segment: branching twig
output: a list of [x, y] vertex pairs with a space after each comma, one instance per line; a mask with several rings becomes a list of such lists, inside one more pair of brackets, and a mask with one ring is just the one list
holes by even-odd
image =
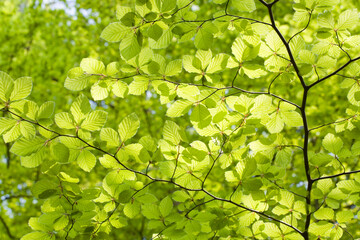
[[313, 182], [325, 179], [329, 179], [338, 177], [344, 175], [349, 175], [357, 173], [360, 173], [360, 170], [357, 170], [353, 171], [345, 172], [341, 173], [328, 176], [319, 177], [319, 178], [312, 179], [312, 181], [315, 181]]
[[358, 115], [353, 115], [355, 116], [352, 116], [348, 118], [344, 119], [329, 123], [324, 124], [313, 128], [309, 129], [309, 132], [323, 127], [339, 123], [350, 120], [351, 119], [358, 117], [356, 116]]
[[290, 43], [293, 38], [307, 29], [311, 21], [312, 14], [313, 10], [312, 9], [309, 13], [309, 17], [308, 21], [306, 25], [303, 29], [296, 33], [291, 37], [290, 38], [288, 41], [289, 45]]

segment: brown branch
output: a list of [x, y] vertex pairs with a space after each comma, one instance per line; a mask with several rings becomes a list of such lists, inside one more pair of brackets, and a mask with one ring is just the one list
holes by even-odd
[[360, 55], [359, 57], [352, 59], [347, 62], [340, 67], [336, 70], [330, 74], [309, 85], [308, 86], [309, 89], [322, 82], [331, 77], [335, 75], [339, 72], [345, 68], [350, 64], [353, 62], [354, 62], [360, 59]]
[[334, 178], [344, 175], [349, 175], [357, 173], [360, 173], [360, 170], [357, 170], [353, 171], [345, 172], [333, 175], [320, 177], [313, 179], [312, 180], [312, 181], [316, 182], [314, 181], [318, 181], [320, 180]]
[[2, 223], [8, 236], [10, 237], [8, 238], [15, 239], [15, 236], [12, 235], [10, 230], [9, 227], [5, 221], [2, 216], [0, 216], [0, 220]]
[[355, 116], [352, 116], [348, 118], [344, 119], [329, 123], [324, 124], [313, 128], [309, 129], [309, 132], [323, 127], [339, 123], [350, 120], [351, 119], [358, 117], [356, 116], [358, 115], [353, 115]]

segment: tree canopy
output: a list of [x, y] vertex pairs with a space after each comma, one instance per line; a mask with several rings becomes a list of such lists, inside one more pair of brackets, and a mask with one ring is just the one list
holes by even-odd
[[280, 239], [298, 240], [319, 239], [357, 239], [360, 235], [359, 225], [360, 187], [360, 107], [360, 31], [358, 1], [320, 0], [140, 0], [133, 1], [5, 0], [0, 3], [0, 79], [0, 134], [2, 138], [0, 170], [0, 239], [42, 239]]

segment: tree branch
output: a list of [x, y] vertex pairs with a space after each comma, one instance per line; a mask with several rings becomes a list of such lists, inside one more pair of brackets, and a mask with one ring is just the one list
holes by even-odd
[[0, 220], [2, 223], [8, 236], [10, 237], [8, 238], [15, 239], [15, 236], [12, 235], [10, 231], [9, 227], [5, 221], [2, 216], [0, 216]]
[[335, 75], [339, 72], [345, 68], [350, 64], [353, 62], [354, 62], [360, 59], [360, 55], [359, 57], [352, 59], [347, 62], [336, 70], [330, 74], [309, 85], [308, 86], [309, 89], [322, 82], [331, 77]]
[[345, 172], [333, 175], [320, 177], [318, 178], [312, 179], [313, 182], [325, 179], [335, 178], [343, 175], [349, 175], [353, 174], [360, 173], [360, 170], [357, 170], [353, 171]]

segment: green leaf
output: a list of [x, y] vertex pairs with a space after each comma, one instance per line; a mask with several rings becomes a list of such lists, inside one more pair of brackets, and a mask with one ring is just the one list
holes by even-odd
[[68, 72], [68, 75], [66, 79], [65, 80], [64, 87], [70, 90], [75, 91], [79, 91], [84, 89], [88, 86], [90, 82], [90, 78], [89, 77], [84, 71], [81, 67], [77, 67], [72, 69]]
[[194, 66], [193, 63], [194, 57], [192, 56], [186, 55], [184, 56], [183, 57], [183, 66], [186, 71], [190, 73], [201, 73], [201, 70], [197, 67], [199, 66]]
[[281, 111], [280, 109], [281, 116], [287, 126], [292, 127], [298, 127], [303, 125], [303, 121], [301, 116], [298, 112], [292, 111]]
[[108, 155], [104, 155], [104, 156], [99, 158], [99, 160], [102, 166], [106, 168], [110, 168], [114, 169], [118, 168], [117, 169], [121, 167], [121, 165], [112, 157]]
[[40, 106], [40, 107], [37, 113], [37, 119], [45, 119], [49, 118], [53, 115], [55, 107], [55, 102], [51, 101], [49, 101], [44, 103]]
[[285, 205], [288, 209], [292, 209], [294, 204], [295, 199], [293, 194], [287, 191], [283, 190], [281, 192], [281, 198], [279, 199], [279, 203], [283, 205], [284, 207]]
[[288, 167], [292, 159], [291, 158], [291, 150], [287, 148], [281, 150], [276, 153], [275, 161], [275, 165], [282, 167]]
[[35, 240], [33, 239], [40, 240], [50, 240], [52, 239], [51, 235], [45, 232], [33, 232], [29, 233], [25, 235], [20, 239], [23, 240]]
[[33, 195], [38, 198], [43, 199], [50, 197], [57, 193], [58, 184], [47, 179], [43, 179], [41, 180], [36, 182], [33, 186], [31, 190]]
[[108, 147], [114, 147], [119, 146], [120, 142], [120, 139], [118, 134], [114, 129], [110, 128], [102, 128], [100, 132], [100, 138], [101, 140], [106, 142]]
[[168, 109], [166, 113], [167, 116], [172, 118], [179, 117], [185, 114], [189, 111], [191, 106], [192, 106], [192, 102], [189, 101], [184, 99], [180, 99], [180, 100], [175, 101]]
[[280, 116], [279, 113], [276, 112], [270, 115], [270, 119], [266, 124], [266, 126], [267, 128], [270, 133], [278, 133], [282, 131], [284, 127], [284, 122]]
[[63, 144], [59, 142], [57, 142], [52, 144], [51, 144], [50, 148], [51, 152], [52, 155], [57, 162], [62, 163], [67, 163], [69, 159], [70, 153], [68, 148]]
[[138, 143], [134, 143], [136, 144], [130, 144], [126, 146], [125, 147], [125, 152], [130, 156], [136, 160], [138, 162], [143, 162], [145, 163], [150, 161], [151, 159], [150, 155], [142, 145]]
[[148, 88], [149, 84], [149, 80], [147, 78], [141, 77], [137, 77], [130, 83], [129, 88], [129, 94], [136, 95], [140, 95], [144, 93]]
[[249, 177], [255, 172], [257, 168], [257, 164], [255, 160], [256, 159], [250, 158], [248, 158], [245, 163], [245, 165], [241, 165], [245, 167], [244, 168], [242, 171], [242, 174], [240, 175], [242, 179]]
[[123, 182], [125, 179], [125, 174], [124, 176], [123, 171], [119, 171], [116, 170], [109, 172], [106, 176], [104, 180], [105, 181], [107, 185], [117, 185], [123, 183]]
[[79, 181], [79, 179], [78, 178], [74, 178], [69, 175], [68, 174], [64, 172], [60, 172], [59, 174], [59, 178], [60, 177], [62, 181], [73, 183], [78, 183]]
[[357, 10], [355, 9], [350, 10], [350, 9], [341, 13], [338, 20], [337, 27], [338, 30], [344, 29], [351, 28], [359, 23], [359, 15]]
[[107, 117], [107, 112], [101, 110], [97, 110], [92, 112], [85, 118], [86, 119], [82, 122], [81, 127], [83, 129], [85, 129], [90, 131], [94, 131], [99, 130], [102, 128], [106, 121]]
[[83, 58], [80, 64], [81, 69], [86, 73], [89, 74], [104, 74], [105, 72], [105, 66], [102, 62], [95, 59], [89, 58]]
[[123, 217], [119, 216], [121, 217], [114, 217], [114, 214], [109, 220], [110, 224], [114, 227], [117, 228], [121, 228], [127, 225], [127, 219]]
[[337, 212], [336, 215], [336, 221], [340, 223], [344, 223], [349, 222], [354, 219], [354, 215], [352, 211], [348, 210], [344, 210], [340, 212]]
[[321, 208], [314, 213], [314, 217], [318, 219], [319, 220], [333, 220], [334, 218], [334, 210], [330, 208]]
[[61, 216], [55, 220], [53, 224], [54, 230], [59, 231], [65, 228], [68, 224], [69, 220], [68, 216], [62, 215], [64, 216]]
[[127, 13], [132, 12], [132, 9], [129, 7], [118, 5], [116, 8], [116, 18], [119, 20], [121, 20]]
[[173, 203], [170, 197], [168, 196], [166, 197], [160, 202], [159, 209], [162, 216], [164, 217], [168, 216], [171, 212], [173, 207]]
[[127, 35], [131, 33], [131, 28], [125, 26], [120, 22], [116, 22], [114, 23], [110, 23], [102, 32], [100, 36], [100, 37], [109, 42], [118, 42], [125, 38]]
[[0, 71], [0, 99], [4, 101], [5, 102], [8, 100], [13, 89], [14, 83], [13, 79], [7, 74], [4, 72]]
[[252, 79], [257, 78], [259, 78], [266, 75], [268, 73], [263, 67], [263, 66], [256, 64], [244, 63], [242, 68], [240, 70], [244, 71], [244, 72], [248, 77]]
[[255, 10], [256, 10], [256, 8], [254, 0], [240, 0], [242, 1], [235, 0], [231, 0], [231, 3], [233, 7], [239, 11], [251, 12]]
[[322, 142], [323, 147], [330, 152], [335, 153], [333, 154], [338, 154], [342, 148], [343, 147], [343, 143], [340, 137], [336, 137], [336, 136], [330, 133], [328, 133], [325, 137]]
[[3, 134], [5, 132], [9, 129], [13, 127], [14, 127], [17, 122], [18, 121], [14, 119], [1, 117], [0, 120], [0, 134]]
[[179, 74], [182, 70], [182, 60], [174, 60], [167, 64], [165, 72], [166, 77], [167, 76], [173, 76]]
[[198, 87], [189, 85], [180, 85], [177, 89], [177, 95], [182, 98], [192, 101], [193, 101], [197, 98], [195, 97], [200, 94]]
[[11, 148], [11, 150], [10, 151], [15, 154], [21, 156], [28, 156], [36, 152], [42, 147], [44, 146], [45, 142], [43, 138], [37, 136], [34, 138], [29, 140], [29, 139], [22, 138], [15, 142]]
[[11, 142], [19, 138], [21, 134], [20, 125], [19, 123], [14, 126], [7, 132], [3, 135], [4, 142], [6, 143]]
[[122, 81], [118, 80], [112, 85], [112, 91], [117, 97], [124, 98], [126, 95], [128, 91], [128, 87], [126, 83]]
[[106, 75], [111, 76], [112, 76], [116, 75], [119, 71], [120, 66], [118, 62], [112, 62], [106, 66]]
[[124, 142], [129, 139], [133, 137], [136, 133], [138, 129], [140, 126], [140, 121], [138, 117], [134, 112], [123, 119], [121, 123], [119, 124], [118, 131], [120, 135], [121, 141]]
[[89, 172], [95, 167], [96, 163], [96, 158], [90, 151], [82, 149], [80, 153], [77, 158], [77, 162], [80, 168], [87, 172]]
[[22, 166], [28, 168], [34, 168], [38, 166], [42, 163], [44, 159], [47, 155], [46, 155], [47, 153], [44, 148], [41, 148], [40, 150], [29, 156], [22, 157], [20, 158]]
[[172, 11], [176, 6], [177, 2], [175, 1], [171, 1], [163, 0], [161, 5], [161, 9], [160, 9], [162, 13]]
[[335, 29], [335, 22], [332, 15], [329, 11], [325, 11], [327, 12], [321, 13], [319, 14], [317, 20], [319, 26], [322, 27], [331, 29]]
[[63, 113], [57, 113], [55, 116], [55, 121], [58, 126], [58, 127], [66, 129], [71, 129], [75, 128], [75, 124], [72, 115], [66, 112], [61, 112]]
[[134, 202], [125, 204], [124, 208], [123, 210], [125, 215], [130, 218], [134, 218], [137, 217], [140, 212], [140, 204], [136, 201]]
[[157, 150], [157, 145], [154, 140], [151, 136], [148, 135], [143, 137], [139, 140], [139, 142], [147, 151], [154, 152]]
[[158, 206], [154, 204], [145, 204], [141, 206], [143, 207], [142, 208], [141, 212], [146, 218], [151, 219], [160, 219], [160, 214]]
[[98, 101], [106, 99], [108, 97], [110, 89], [106, 81], [99, 81], [92, 85], [91, 90], [91, 95], [94, 100], [94, 101]]
[[215, 26], [207, 26], [210, 24], [206, 24], [199, 28], [198, 30], [194, 40], [195, 46], [198, 49], [207, 50], [212, 46], [213, 38], [214, 38], [213, 35], [212, 31], [209, 29]]
[[49, 231], [52, 229], [49, 226], [43, 223], [40, 223], [39, 218], [31, 217], [28, 222], [28, 224], [31, 228], [33, 230], [42, 231], [47, 232], [45, 231]]
[[204, 128], [208, 126], [211, 123], [212, 117], [208, 109], [202, 104], [198, 104], [193, 110], [191, 114], [190, 119], [193, 122], [195, 122], [199, 128]]
[[147, 32], [148, 36], [156, 41], [161, 37], [163, 33], [163, 29], [160, 27], [158, 23], [156, 23], [152, 24], [148, 29]]
[[152, 49], [159, 49], [166, 48], [170, 43], [173, 37], [173, 35], [171, 29], [166, 24], [162, 24], [166, 26], [162, 26], [163, 30], [163, 34], [156, 40], [158, 41], [152, 40], [154, 39], [149, 39], [149, 47]]
[[25, 121], [22, 121], [19, 123], [21, 135], [25, 138], [27, 139], [31, 139], [35, 136], [36, 132], [36, 130], [33, 124], [30, 123]]
[[80, 123], [87, 115], [91, 110], [91, 108], [90, 103], [88, 99], [85, 95], [81, 94], [80, 96], [75, 99], [70, 108], [70, 111], [76, 123]]
[[141, 43], [138, 38], [135, 34], [128, 34], [128, 36], [123, 39], [120, 44], [120, 51], [121, 55], [125, 60], [129, 60], [139, 54], [139, 53], [141, 49]]
[[235, 57], [239, 62], [243, 62], [245, 60], [244, 55], [245, 55], [245, 51], [247, 48], [247, 47], [244, 42], [241, 38], [236, 38], [231, 48], [232, 50], [232, 52]]
[[32, 81], [30, 77], [21, 77], [23, 78], [19, 78], [14, 81], [14, 85], [13, 90], [10, 96], [10, 100], [13, 101], [19, 100], [25, 98], [30, 95], [32, 88]]
[[206, 73], [215, 73], [226, 69], [227, 61], [229, 57], [228, 55], [223, 54], [219, 54], [212, 58], [206, 70]]
[[175, 145], [178, 145], [182, 139], [181, 135], [180, 134], [181, 129], [180, 128], [175, 122], [167, 120], [165, 123], [163, 130], [163, 135], [164, 139], [169, 141]]

